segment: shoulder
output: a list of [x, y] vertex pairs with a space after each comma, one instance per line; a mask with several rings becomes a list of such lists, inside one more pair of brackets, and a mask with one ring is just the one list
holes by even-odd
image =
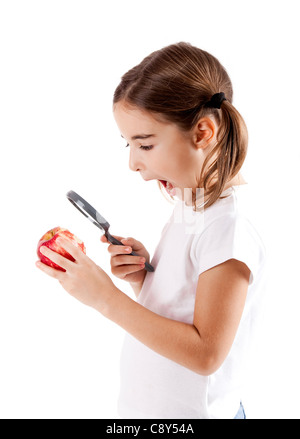
[[193, 241], [191, 251], [191, 256], [198, 269], [198, 275], [212, 267], [231, 259], [235, 259], [245, 263], [251, 269], [251, 281], [265, 257], [265, 247], [258, 231], [245, 211], [239, 208], [239, 204], [235, 196], [231, 196], [226, 199], [221, 200], [215, 208], [204, 214], [204, 226], [202, 232]]
[[264, 245], [254, 221], [253, 216], [253, 204], [252, 195], [247, 185], [240, 187], [235, 187], [230, 191], [228, 196], [219, 200], [212, 206], [203, 213], [203, 228], [202, 232], [199, 236], [203, 241], [216, 242], [221, 239], [224, 244], [239, 237], [251, 237], [259, 246], [263, 247]]

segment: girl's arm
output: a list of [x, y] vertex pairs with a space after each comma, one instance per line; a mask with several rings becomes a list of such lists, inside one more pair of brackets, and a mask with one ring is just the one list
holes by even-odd
[[141, 305], [133, 301], [119, 290], [112, 295], [110, 304], [107, 309], [107, 317], [116, 323], [141, 342], [158, 353], [202, 375], [210, 375], [219, 368], [227, 356], [232, 344], [240, 321], [244, 306], [248, 287], [250, 272], [246, 265], [236, 260], [232, 259], [200, 275], [198, 282], [193, 324], [188, 324], [163, 317], [150, 311]]
[[242, 314], [247, 293], [250, 271], [246, 265], [236, 260], [232, 259], [201, 274], [198, 281], [193, 324], [188, 324], [160, 316], [145, 308], [131, 299], [115, 286], [107, 274], [84, 254], [67, 241], [62, 239], [61, 245], [76, 259], [75, 264], [43, 246], [44, 254], [59, 265], [66, 269], [66, 272], [58, 271], [41, 263], [37, 264], [44, 272], [58, 279], [63, 287], [72, 295], [87, 305], [91, 306], [116, 323], [141, 342], [158, 353], [202, 375], [209, 375], [218, 369], [225, 359], [233, 342]]

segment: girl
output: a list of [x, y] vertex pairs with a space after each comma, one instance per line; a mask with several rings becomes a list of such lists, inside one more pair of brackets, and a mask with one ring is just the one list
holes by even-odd
[[[247, 186], [240, 172], [247, 151], [247, 131], [244, 121], [232, 103], [232, 85], [227, 73], [216, 58], [204, 51], [185, 43], [178, 43], [153, 53], [124, 75], [114, 94], [114, 117], [122, 135], [130, 149], [130, 168], [140, 173], [144, 180], [157, 180], [162, 190], [177, 199], [172, 216], [165, 227], [151, 263], [156, 268], [153, 273], [144, 271], [144, 263], [151, 258], [143, 244], [132, 238], [126, 239], [119, 237], [125, 246], [109, 245], [112, 273], [130, 283], [137, 297], [136, 302], [117, 288], [105, 272], [72, 244], [65, 240], [60, 243], [77, 261], [72, 262], [44, 247], [44, 254], [67, 271], [57, 271], [39, 262], [38, 267], [59, 281], [69, 293], [124, 328], [127, 332], [121, 363], [121, 388], [119, 402], [119, 413], [122, 418], [246, 418], [240, 401], [244, 367], [249, 357], [249, 342], [253, 340], [257, 317], [264, 290], [263, 286], [265, 259], [264, 247], [245, 210]], [[133, 250], [141, 257], [127, 255]]]

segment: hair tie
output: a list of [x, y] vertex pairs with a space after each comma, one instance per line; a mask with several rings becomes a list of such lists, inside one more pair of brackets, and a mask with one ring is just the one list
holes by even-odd
[[222, 104], [224, 100], [227, 100], [224, 93], [222, 92], [221, 92], [213, 95], [210, 100], [206, 105], [207, 107], [220, 109]]

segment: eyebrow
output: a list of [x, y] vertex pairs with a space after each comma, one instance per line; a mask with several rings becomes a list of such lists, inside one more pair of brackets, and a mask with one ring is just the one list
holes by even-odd
[[[134, 136], [133, 137], [132, 135], [131, 140], [143, 139], [147, 139], [151, 137], [155, 137], [155, 134], [139, 134]], [[125, 138], [122, 135], [120, 136], [123, 138]]]

